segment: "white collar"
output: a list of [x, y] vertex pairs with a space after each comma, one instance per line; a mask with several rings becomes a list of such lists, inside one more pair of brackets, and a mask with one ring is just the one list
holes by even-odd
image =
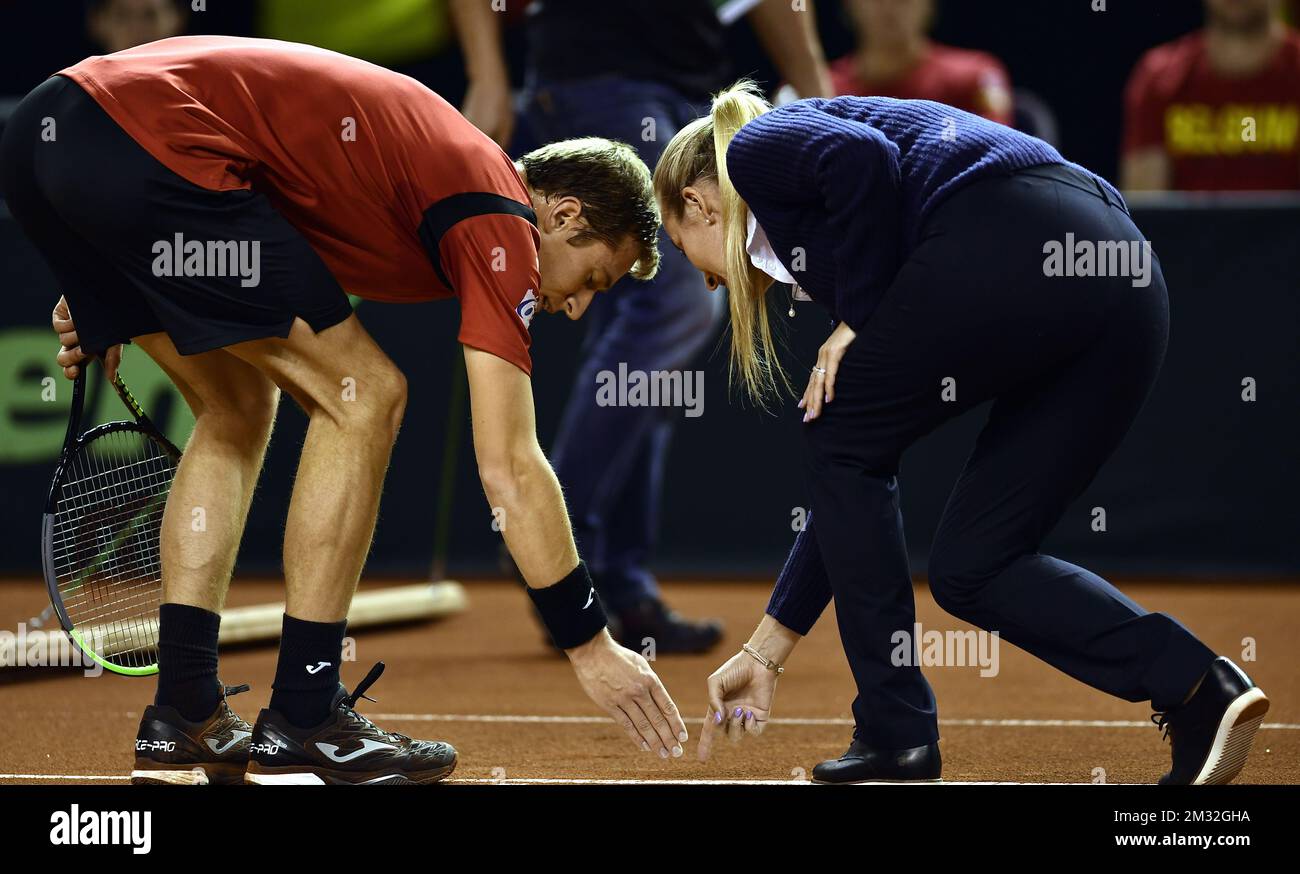
[[777, 257], [764, 230], [758, 223], [752, 212], [747, 212], [747, 227], [746, 250], [752, 265], [779, 282], [794, 284], [794, 279]]
[[811, 300], [796, 282], [793, 277], [776, 255], [764, 230], [758, 222], [750, 210], [747, 214], [747, 229], [746, 250], [752, 265], [777, 281], [793, 285], [793, 300]]

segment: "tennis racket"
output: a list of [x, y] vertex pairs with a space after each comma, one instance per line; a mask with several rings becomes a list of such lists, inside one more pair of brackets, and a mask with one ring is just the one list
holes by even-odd
[[90, 360], [84, 361], [74, 382], [69, 425], [44, 512], [42, 529], [43, 569], [52, 609], [64, 631], [87, 657], [110, 672], [138, 676], [156, 674], [159, 608], [161, 601], [160, 533], [164, 507], [181, 453], [153, 424], [118, 374], [112, 381], [114, 390], [135, 420], [106, 423], [82, 432], [82, 418]]

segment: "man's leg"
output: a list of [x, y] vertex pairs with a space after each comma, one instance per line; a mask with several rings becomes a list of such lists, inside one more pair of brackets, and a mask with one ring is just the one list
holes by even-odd
[[278, 399], [276, 386], [249, 365], [221, 350], [181, 357], [166, 334], [155, 333], [134, 340], [171, 378], [195, 415], [195, 425], [172, 484], [162, 521], [161, 554], [163, 589], [159, 637], [159, 678], [155, 704], [173, 707], [185, 718], [196, 723], [212, 715], [222, 694], [217, 677], [217, 636], [222, 608], [249, 507], [273, 425]]
[[354, 316], [317, 334], [304, 322], [296, 319], [288, 337], [250, 341], [229, 347], [227, 351], [266, 374], [301, 405], [310, 419], [292, 495], [285, 532], [284, 563], [287, 591], [284, 632], [271, 707], [301, 728], [318, 724], [328, 715], [339, 684], [339, 661], [347, 611], [370, 545], [388, 462], [405, 407], [406, 385], [403, 375], [374, 342]]
[[635, 451], [625, 483], [604, 517], [602, 571], [609, 594], [605, 599], [608, 607], [619, 611], [634, 608], [637, 604], [660, 597], [657, 582], [648, 567], [657, 531], [665, 461], [673, 423], [663, 415], [652, 423]]

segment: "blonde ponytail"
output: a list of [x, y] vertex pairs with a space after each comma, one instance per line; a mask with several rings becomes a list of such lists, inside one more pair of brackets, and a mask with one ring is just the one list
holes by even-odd
[[724, 262], [726, 269], [731, 330], [730, 371], [733, 382], [738, 379], [751, 399], [764, 409], [790, 384], [776, 359], [775, 346], [764, 295], [772, 280], [751, 264], [746, 248], [748, 208], [731, 182], [726, 165], [726, 151], [734, 136], [744, 125], [771, 109], [757, 85], [749, 80], [741, 80], [714, 96], [710, 114], [687, 125], [670, 141], [658, 163], [654, 175], [655, 192], [663, 214], [680, 218], [683, 210], [681, 190], [702, 180], [715, 180], [721, 194], [724, 229]]

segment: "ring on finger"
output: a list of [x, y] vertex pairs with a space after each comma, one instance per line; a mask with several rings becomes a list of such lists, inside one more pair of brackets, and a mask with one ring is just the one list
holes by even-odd
[[825, 368], [815, 366], [812, 368], [812, 372], [824, 376], [827, 372]]

